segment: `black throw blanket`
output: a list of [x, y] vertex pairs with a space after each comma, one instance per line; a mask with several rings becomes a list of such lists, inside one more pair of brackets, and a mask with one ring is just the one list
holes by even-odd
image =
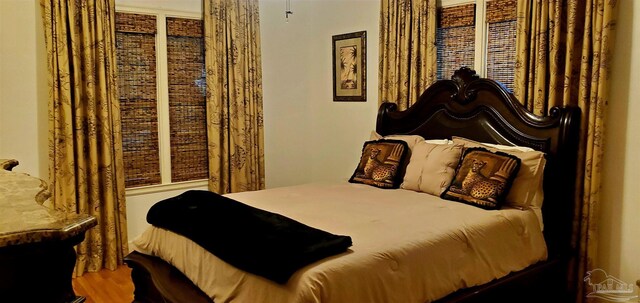
[[161, 201], [151, 207], [147, 215], [147, 222], [155, 226], [169, 230], [187, 237], [226, 262], [238, 268], [264, 277], [279, 283], [285, 283], [295, 271], [309, 264], [329, 256], [344, 252], [353, 244], [350, 237], [336, 235], [308, 226], [284, 216], [255, 208], [212, 192], [191, 190], [172, 198]]

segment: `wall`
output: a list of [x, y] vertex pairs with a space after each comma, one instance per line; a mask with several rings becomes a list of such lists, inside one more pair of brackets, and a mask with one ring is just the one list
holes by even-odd
[[615, 50], [612, 66], [608, 116], [606, 127], [606, 148], [604, 157], [599, 229], [599, 267], [625, 281], [632, 283], [640, 278], [640, 219], [640, 200], [637, 193], [640, 176], [640, 159], [637, 155], [640, 150], [640, 97], [640, 76], [638, 72], [640, 68], [640, 3], [635, 1], [618, 1], [619, 6]]
[[47, 110], [48, 91], [47, 80], [46, 49], [40, 9], [38, 1], [10, 0], [0, 0], [0, 158], [10, 158], [17, 159], [21, 164], [14, 170], [28, 173], [48, 180], [48, 163], [47, 140], [48, 125]]
[[[284, 1], [265, 0], [260, 2], [265, 126], [265, 151], [267, 188], [323, 180], [346, 179], [350, 177], [359, 158], [362, 145], [374, 128], [378, 105], [377, 82], [379, 0], [322, 0], [292, 1], [292, 14], [287, 24], [284, 17]], [[332, 102], [332, 35], [367, 30], [367, 102]]]

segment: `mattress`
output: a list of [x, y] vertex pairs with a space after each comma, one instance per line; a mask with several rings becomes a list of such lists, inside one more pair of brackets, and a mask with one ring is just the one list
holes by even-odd
[[183, 236], [152, 226], [133, 242], [135, 250], [164, 259], [183, 273], [217, 303], [232, 302], [301, 302], [429, 302], [443, 297], [459, 289], [483, 284], [546, 259], [547, 250], [536, 214], [531, 210], [507, 209], [488, 211], [464, 204], [445, 200], [428, 194], [399, 189], [392, 190], [345, 182], [341, 183], [319, 183], [232, 194], [226, 196], [252, 206], [281, 214], [309, 225], [336, 234], [352, 236], [353, 246], [345, 253], [316, 262], [297, 271], [285, 285], [239, 270], [224, 262]]

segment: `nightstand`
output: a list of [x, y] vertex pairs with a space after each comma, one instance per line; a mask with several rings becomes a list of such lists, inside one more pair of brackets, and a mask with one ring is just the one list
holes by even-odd
[[50, 196], [43, 181], [25, 174], [12, 172], [11, 169], [19, 163], [14, 160], [0, 160], [0, 301], [5, 302], [79, 303], [84, 302], [84, 298], [75, 296], [71, 283], [72, 273], [77, 258], [73, 247], [84, 239], [85, 232], [97, 224], [95, 218], [91, 216], [57, 211], [42, 205]]

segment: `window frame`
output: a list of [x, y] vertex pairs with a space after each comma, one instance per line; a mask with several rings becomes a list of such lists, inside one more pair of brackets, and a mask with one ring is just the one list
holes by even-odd
[[171, 182], [171, 150], [170, 127], [169, 96], [167, 42], [167, 33], [166, 18], [177, 18], [203, 20], [202, 13], [173, 10], [144, 8], [122, 5], [116, 5], [116, 12], [121, 13], [152, 15], [156, 17], [156, 76], [158, 124], [158, 138], [160, 171], [161, 183], [127, 188], [125, 190], [127, 196], [141, 195], [165, 191], [187, 189], [199, 187], [206, 187], [208, 184], [208, 179], [195, 180], [175, 182]]

